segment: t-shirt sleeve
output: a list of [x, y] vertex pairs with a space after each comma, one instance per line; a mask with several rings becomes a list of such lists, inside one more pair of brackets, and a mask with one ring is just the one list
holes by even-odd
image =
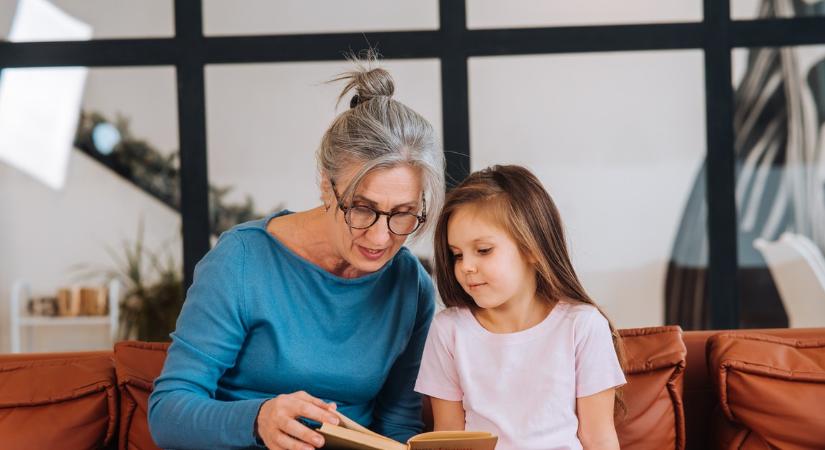
[[455, 347], [455, 340], [453, 335], [455, 315], [451, 314], [448, 309], [438, 314], [434, 320], [429, 332], [424, 348], [421, 365], [415, 387], [416, 391], [425, 395], [449, 401], [463, 401], [463, 394], [460, 384], [454, 355]]
[[576, 398], [585, 397], [625, 384], [626, 380], [618, 359], [613, 343], [611, 331], [607, 320], [599, 311], [594, 308], [581, 317], [576, 326], [575, 370], [576, 374]]

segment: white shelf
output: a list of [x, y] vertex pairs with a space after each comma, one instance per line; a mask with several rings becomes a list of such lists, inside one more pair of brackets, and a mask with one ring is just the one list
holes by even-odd
[[22, 337], [24, 330], [30, 336], [33, 328], [43, 326], [107, 326], [109, 330], [110, 345], [114, 343], [116, 338], [119, 318], [120, 284], [117, 280], [112, 280], [108, 286], [108, 304], [109, 314], [104, 316], [63, 316], [53, 317], [28, 315], [24, 311], [24, 305], [31, 296], [29, 285], [22, 281], [15, 282], [12, 289], [12, 296], [10, 304], [11, 314], [10, 340], [12, 353], [20, 353], [22, 349]]
[[19, 325], [24, 326], [30, 325], [33, 326], [53, 326], [90, 325], [110, 325], [110, 319], [108, 315], [106, 316], [86, 316], [64, 317], [53, 317], [23, 316], [19, 320]]

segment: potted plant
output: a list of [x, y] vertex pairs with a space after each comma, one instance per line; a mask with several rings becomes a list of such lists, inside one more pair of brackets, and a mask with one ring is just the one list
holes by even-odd
[[172, 255], [167, 252], [162, 254], [146, 248], [144, 244], [144, 236], [143, 223], [141, 219], [136, 239], [132, 242], [123, 241], [121, 255], [110, 248], [106, 248], [116, 265], [115, 268], [103, 272], [107, 279], [118, 279], [125, 289], [120, 308], [118, 340], [135, 339], [145, 341], [168, 341], [170, 333], [174, 330], [176, 321], [183, 304], [184, 294], [181, 270]]

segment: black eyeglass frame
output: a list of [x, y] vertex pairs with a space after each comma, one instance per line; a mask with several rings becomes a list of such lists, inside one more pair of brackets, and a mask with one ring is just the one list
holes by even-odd
[[[381, 215], [387, 216], [387, 229], [392, 233], [399, 236], [407, 236], [413, 233], [420, 228], [421, 224], [425, 223], [427, 219], [425, 194], [422, 191], [422, 214], [418, 215], [411, 212], [385, 212], [366, 205], [350, 206], [344, 205], [337, 191], [335, 181], [330, 179], [331, 186], [339, 209], [344, 213], [344, 218], [347, 225], [354, 229], [367, 229], [371, 227], [377, 222]], [[409, 233], [398, 233], [393, 230], [390, 224], [393, 216], [401, 215], [404, 214], [416, 217], [417, 222], [415, 226]], [[364, 208], [374, 212], [374, 218], [370, 224], [362, 227], [358, 227], [351, 224], [350, 212], [354, 208]]]

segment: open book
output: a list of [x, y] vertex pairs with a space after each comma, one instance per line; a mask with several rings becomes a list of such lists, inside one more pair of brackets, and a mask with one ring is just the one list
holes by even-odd
[[486, 432], [458, 431], [444, 431], [423, 433], [412, 437], [407, 444], [403, 444], [369, 430], [338, 412], [334, 411], [340, 420], [339, 426], [324, 423], [317, 431], [324, 435], [326, 443], [323, 449], [358, 450], [445, 450], [449, 449], [464, 450], [494, 450], [497, 442], [496, 436]]

